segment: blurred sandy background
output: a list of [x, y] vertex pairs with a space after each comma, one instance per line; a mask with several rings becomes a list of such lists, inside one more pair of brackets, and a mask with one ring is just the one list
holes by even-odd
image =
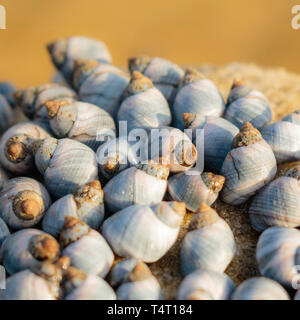
[[5, 6], [7, 11], [7, 30], [0, 30], [0, 79], [13, 81], [19, 87], [47, 82], [53, 72], [45, 47], [46, 43], [57, 38], [78, 34], [99, 38], [106, 42], [110, 49], [116, 65], [125, 66], [128, 57], [140, 54], [156, 55], [168, 58], [180, 64], [198, 65], [203, 63], [224, 64], [232, 61], [251, 62], [267, 66], [281, 66], [295, 72], [300, 72], [299, 54], [300, 48], [300, 31], [293, 30], [291, 26], [291, 9], [298, 1], [286, 0], [155, 0], [150, 1], [136, 0], [113, 0], [109, 1], [89, 0], [0, 0], [0, 4]]

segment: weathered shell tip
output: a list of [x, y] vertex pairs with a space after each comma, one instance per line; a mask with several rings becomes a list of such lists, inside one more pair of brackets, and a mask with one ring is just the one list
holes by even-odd
[[263, 139], [261, 133], [255, 128], [253, 126], [250, 122], [246, 122], [244, 126], [241, 128], [239, 133], [234, 137], [231, 148], [234, 149], [241, 147], [250, 145], [258, 142], [262, 140]]
[[60, 248], [58, 242], [51, 236], [47, 234], [40, 234], [32, 237], [29, 244], [30, 251], [34, 258], [41, 261], [47, 260], [49, 261], [53, 261], [58, 257], [60, 250]]
[[41, 196], [35, 192], [33, 191], [25, 191], [21, 192], [14, 198], [13, 203], [13, 208], [15, 215], [19, 218], [23, 220], [32, 220], [35, 218], [42, 212], [43, 208], [43, 200]]
[[45, 106], [46, 106], [48, 118], [51, 119], [55, 117], [59, 109], [59, 108], [72, 103], [72, 101], [70, 100], [64, 99], [66, 100], [53, 100], [46, 102]]
[[208, 188], [214, 192], [217, 193], [221, 191], [225, 182], [225, 177], [221, 175], [217, 175], [210, 172], [206, 172], [202, 174], [202, 179]]
[[186, 213], [186, 206], [184, 202], [172, 201], [168, 203], [169, 205], [173, 210], [173, 211], [182, 216], [184, 216]]
[[138, 260], [133, 270], [129, 273], [128, 278], [129, 281], [134, 282], [141, 281], [149, 278], [153, 275], [152, 274], [149, 268], [146, 264], [139, 260]]
[[190, 113], [183, 113], [182, 117], [184, 124], [184, 128], [189, 128], [191, 124], [192, 124], [196, 117], [196, 114]]
[[150, 62], [151, 60], [151, 58], [147, 56], [141, 56], [139, 57], [133, 57], [128, 59], [128, 67], [130, 72], [132, 73], [135, 71], [144, 72], [144, 71]]

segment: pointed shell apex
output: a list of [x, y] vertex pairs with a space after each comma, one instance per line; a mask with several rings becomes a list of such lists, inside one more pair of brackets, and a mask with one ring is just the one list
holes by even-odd
[[149, 278], [152, 277], [152, 274], [149, 268], [146, 264], [139, 260], [138, 260], [133, 270], [129, 273], [128, 278], [129, 281], [131, 282], [135, 282], [144, 280]]
[[240, 129], [240, 131], [234, 138], [232, 144], [232, 149], [234, 149], [245, 146], [249, 146], [250, 145], [258, 142], [262, 140], [263, 140], [261, 133], [255, 128], [253, 126], [250, 122], [246, 122], [244, 126]]

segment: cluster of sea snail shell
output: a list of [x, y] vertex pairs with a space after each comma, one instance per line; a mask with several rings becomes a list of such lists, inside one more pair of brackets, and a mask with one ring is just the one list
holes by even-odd
[[[215, 84], [195, 69], [184, 70], [168, 60], [143, 56], [129, 59], [129, 73], [112, 65], [111, 56], [105, 44], [100, 41], [84, 37], [75, 36], [53, 42], [47, 47], [52, 60], [59, 73], [51, 83], [17, 90], [9, 83], [0, 83], [0, 234], [1, 260], [6, 272], [5, 290], [0, 290], [0, 299], [68, 299], [127, 300], [131, 299], [154, 300], [163, 298], [160, 284], [147, 265], [164, 257], [177, 240], [186, 210], [194, 213], [187, 233], [181, 243], [180, 268], [183, 278], [177, 293], [177, 299], [211, 300], [232, 299], [300, 299], [300, 292], [295, 292], [300, 261], [300, 231], [296, 229], [300, 224], [300, 164], [295, 164], [282, 177], [276, 177], [277, 165], [300, 160], [300, 112], [295, 112], [272, 124], [272, 112], [266, 97], [260, 92], [235, 79], [226, 103]], [[250, 278], [238, 286], [224, 273], [236, 254], [236, 241], [229, 225], [211, 206], [220, 195], [222, 201], [235, 206], [243, 204], [251, 198], [249, 213], [252, 228], [261, 233], [256, 250], [256, 258], [261, 276]], [[141, 128], [152, 135], [151, 143], [162, 141], [162, 146], [154, 151], [148, 142], [147, 148], [151, 151], [142, 163], [127, 136], [121, 135], [116, 124], [126, 122], [128, 131]], [[204, 171], [195, 172], [197, 159], [197, 130], [203, 130]], [[21, 109], [29, 120], [15, 124], [16, 109]], [[153, 129], [164, 129], [163, 134], [153, 133]], [[184, 129], [190, 129], [191, 135], [185, 134]]]

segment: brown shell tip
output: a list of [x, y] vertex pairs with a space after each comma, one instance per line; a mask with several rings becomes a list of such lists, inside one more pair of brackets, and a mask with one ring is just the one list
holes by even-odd
[[77, 86], [80, 76], [81, 78], [82, 74], [91, 72], [94, 69], [100, 65], [100, 64], [101, 63], [96, 60], [91, 60], [93, 59], [87, 60], [82, 59], [78, 59], [74, 61], [74, 70], [73, 81]]
[[72, 101], [70, 100], [52, 100], [45, 103], [45, 104], [47, 111], [48, 118], [51, 119], [55, 117], [59, 109], [59, 108], [72, 103]]
[[66, 216], [64, 220], [63, 229], [70, 229], [72, 228], [77, 224], [81, 222], [80, 220], [72, 216], [68, 216], [70, 215]]
[[137, 93], [145, 91], [148, 89], [153, 88], [154, 86], [152, 82], [149, 78], [145, 76], [140, 72], [135, 70], [133, 73], [132, 73], [130, 82], [126, 90], [125, 96], [126, 95], [128, 95]]
[[201, 202], [199, 209], [198, 208], [197, 213], [200, 213], [205, 212], [212, 209], [211, 208], [208, 204], [205, 203], [207, 202]]
[[27, 155], [29, 152], [27, 148], [24, 143], [21, 142], [16, 140], [16, 141], [10, 139], [7, 143], [6, 146], [6, 153], [9, 159], [13, 161], [19, 161], [25, 159]]
[[107, 157], [102, 165], [103, 170], [110, 173], [111, 172], [117, 172], [119, 170], [120, 166], [119, 162], [117, 157]]
[[196, 213], [191, 220], [188, 229], [190, 231], [196, 230], [212, 224], [216, 222], [219, 218], [219, 216], [216, 211], [207, 205], [201, 203], [200, 207], [197, 211]]
[[131, 73], [133, 73], [135, 70], [140, 72], [144, 72], [144, 71], [149, 63], [150, 63], [151, 59], [151, 57], [145, 56], [141, 56], [139, 57], [133, 57], [128, 59], [128, 66]]
[[51, 236], [47, 234], [41, 234], [32, 237], [29, 244], [30, 251], [34, 258], [41, 261], [47, 260], [50, 261], [54, 261], [58, 256], [60, 251], [60, 247], [57, 241]]
[[232, 89], [236, 88], [237, 87], [243, 86], [244, 84], [242, 80], [237, 78], [234, 78], [231, 88]]
[[193, 68], [189, 68], [187, 69], [186, 70], [184, 76], [182, 80], [182, 84], [184, 85], [189, 84], [195, 82], [199, 80], [201, 80], [205, 79], [204, 75], [200, 72], [197, 70]]
[[13, 207], [15, 215], [19, 218], [23, 220], [32, 220], [35, 218], [42, 212], [43, 208], [43, 200], [41, 196], [35, 192], [33, 191], [25, 191], [21, 192], [14, 198], [13, 203]]
[[186, 206], [184, 202], [172, 201], [170, 203], [169, 201], [169, 206], [178, 214], [181, 216], [184, 216], [186, 213]]
[[64, 271], [65, 271], [70, 267], [71, 263], [70, 257], [66, 256], [64, 256], [60, 257], [56, 262], [56, 265], [61, 269]]
[[190, 113], [183, 113], [182, 118], [184, 123], [184, 127], [187, 128], [189, 128], [191, 124], [192, 124], [196, 117], [196, 114]]
[[18, 90], [14, 92], [13, 95], [14, 98], [17, 103], [17, 104], [21, 104], [20, 103], [22, 100], [23, 94], [23, 90]]
[[90, 183], [87, 183], [87, 186], [89, 186], [94, 189], [98, 190], [102, 190], [101, 184], [99, 180], [93, 180], [95, 181], [91, 181]]
[[217, 193], [221, 191], [225, 182], [225, 177], [223, 176], [214, 174], [210, 172], [205, 172], [201, 175], [202, 177], [202, 179], [208, 188], [214, 192]]
[[152, 274], [149, 268], [146, 264], [139, 260], [138, 260], [133, 270], [129, 273], [128, 278], [129, 281], [134, 282], [141, 281], [149, 278], [153, 275]]
[[239, 147], [248, 146], [255, 143], [260, 141], [263, 139], [261, 133], [255, 128], [253, 126], [250, 122], [246, 122], [244, 126], [240, 129], [240, 131], [234, 138], [232, 144], [232, 149], [239, 148]]

